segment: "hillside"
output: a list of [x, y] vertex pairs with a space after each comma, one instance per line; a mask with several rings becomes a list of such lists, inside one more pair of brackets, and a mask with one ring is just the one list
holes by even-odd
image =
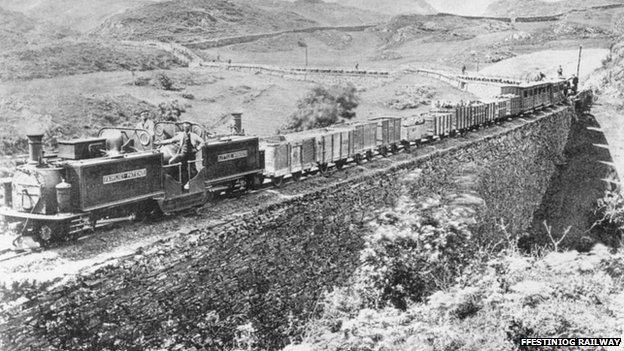
[[486, 10], [488, 5], [497, 0], [466, 1], [464, 0], [427, 0], [438, 12], [466, 15], [479, 16], [483, 14]]
[[257, 7], [269, 11], [286, 11], [294, 13], [323, 25], [330, 26], [343, 26], [373, 24], [383, 22], [391, 17], [379, 12], [361, 9], [356, 7], [344, 6], [342, 4], [329, 2], [320, 0], [297, 0], [293, 2], [276, 0], [235, 0], [235, 2], [241, 3], [252, 4]]
[[587, 9], [585, 8], [615, 4], [624, 4], [623, 0], [591, 0], [593, 1], [577, 0], [545, 1], [541, 0], [526, 0], [522, 1], [512, 0], [498, 0], [487, 7], [485, 14], [493, 16], [544, 16], [565, 13], [574, 10]]
[[101, 24], [104, 20], [110, 16], [147, 3], [156, 2], [162, 0], [56, 0], [52, 1], [46, 0], [0, 0], [0, 7], [10, 10], [22, 12], [28, 16], [42, 20], [48, 21], [55, 24], [68, 27], [81, 32], [85, 32], [94, 28]]
[[235, 3], [224, 0], [180, 0], [148, 4], [111, 17], [92, 33], [110, 37], [139, 40], [152, 39], [164, 41], [187, 42], [255, 33], [274, 32], [297, 28], [303, 28], [318, 25], [315, 21], [309, 20], [292, 12], [282, 11], [269, 11], [247, 4], [239, 2]]
[[366, 10], [378, 12], [390, 15], [417, 14], [432, 14], [437, 13], [436, 9], [430, 5], [426, 0], [395, 0], [391, 2], [383, 0], [331, 0], [329, 1], [338, 3], [344, 6], [348, 6]]
[[395, 46], [403, 44], [410, 41], [427, 38], [428, 41], [449, 41], [470, 39], [483, 34], [507, 30], [511, 28], [509, 24], [500, 21], [480, 20], [473, 20], [451, 15], [403, 15], [394, 17], [389, 21], [379, 25], [372, 29], [389, 46]]
[[170, 53], [160, 49], [148, 46], [104, 41], [82, 40], [78, 40], [53, 42], [46, 44], [25, 47], [0, 53], [0, 80], [44, 78], [104, 71], [119, 71], [123, 70], [142, 71], [156, 69], [166, 69], [174, 67], [181, 67], [187, 65]]
[[39, 44], [54, 40], [62, 39], [74, 35], [72, 31], [66, 28], [60, 27], [48, 22], [37, 20], [29, 17], [21, 13], [0, 8], [0, 50], [7, 50], [24, 45]]

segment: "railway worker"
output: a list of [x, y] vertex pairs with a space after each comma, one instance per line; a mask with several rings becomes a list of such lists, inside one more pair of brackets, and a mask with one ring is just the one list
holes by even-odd
[[572, 91], [574, 95], [578, 92], [578, 84], [579, 80], [577, 76], [575, 75], [573, 75], [572, 78]]
[[149, 135], [153, 138], [155, 133], [154, 132], [154, 123], [152, 119], [150, 117], [150, 111], [148, 110], [142, 110], [139, 114], [141, 120], [137, 123], [136, 128], [139, 129], [143, 129], [147, 131]]
[[465, 75], [466, 73], [467, 68], [466, 65], [463, 65], [462, 68], [462, 75]]
[[201, 150], [204, 144], [204, 140], [197, 134], [191, 131], [191, 123], [184, 123], [183, 128], [183, 132], [179, 132], [172, 138], [160, 141], [155, 143], [157, 145], [164, 145], [176, 143], [178, 144], [178, 150], [176, 155], [170, 159], [169, 164], [181, 163], [182, 176], [181, 183], [186, 184], [189, 179], [189, 172], [192, 179], [197, 172], [195, 163], [191, 163], [189, 168], [189, 161], [195, 161], [196, 153]]
[[561, 65], [559, 65], [557, 72], [559, 78], [563, 78], [563, 70]]

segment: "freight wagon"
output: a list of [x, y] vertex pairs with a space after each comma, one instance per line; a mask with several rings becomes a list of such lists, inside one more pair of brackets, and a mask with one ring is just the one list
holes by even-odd
[[[279, 135], [262, 141], [255, 137], [236, 135], [219, 138], [209, 135], [200, 125], [192, 124], [192, 130], [204, 140], [204, 145], [194, 159], [184, 163], [170, 163], [177, 151], [176, 144], [155, 148], [155, 142], [171, 138], [183, 130], [182, 123], [162, 122], [156, 124], [154, 137], [144, 130], [129, 128], [105, 128], [94, 138], [60, 141], [57, 155], [43, 157], [42, 135], [29, 135], [29, 161], [16, 168], [13, 178], [1, 180], [4, 190], [4, 206], [0, 207], [0, 216], [19, 234], [32, 236], [44, 244], [67, 233], [74, 234], [93, 227], [102, 218], [131, 213], [141, 217], [160, 212], [169, 213], [202, 205], [216, 194], [259, 187], [267, 177], [277, 186], [289, 177], [298, 180], [302, 175], [326, 171], [332, 165], [339, 169], [351, 160], [359, 163], [364, 159], [371, 160], [376, 154], [384, 156], [427, 140], [451, 135], [566, 101], [566, 81], [533, 83], [502, 87], [500, 96], [490, 101], [444, 106], [418, 116], [405, 117], [381, 117], [302, 132]], [[239, 117], [237, 131], [241, 132]]]

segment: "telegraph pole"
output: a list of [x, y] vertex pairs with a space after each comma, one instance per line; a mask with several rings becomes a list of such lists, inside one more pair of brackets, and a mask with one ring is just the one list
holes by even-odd
[[576, 77], [579, 78], [580, 78], [580, 67], [581, 61], [582, 49], [582, 45], [580, 45], [579, 49], [579, 53], [577, 66]]

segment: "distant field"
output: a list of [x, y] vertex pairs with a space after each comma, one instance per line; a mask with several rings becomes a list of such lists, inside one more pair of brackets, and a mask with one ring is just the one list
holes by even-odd
[[[231, 123], [230, 113], [236, 111], [243, 112], [243, 126], [249, 134], [264, 136], [273, 135], [286, 121], [289, 115], [296, 110], [297, 101], [317, 84], [309, 81], [293, 80], [269, 75], [238, 72], [213, 72], [202, 69], [177, 69], [165, 72], [175, 83], [178, 91], [166, 91], [154, 86], [136, 86], [131, 84], [133, 78], [129, 72], [98, 73], [14, 83], [3, 83], [0, 88], [6, 94], [0, 94], [0, 139], [6, 142], [0, 154], [24, 150], [26, 145], [23, 136], [29, 128], [35, 126], [65, 137], [94, 135], [100, 127], [107, 125], [133, 125], [137, 121], [133, 113], [140, 108], [147, 108], [156, 113], [158, 104], [177, 100], [186, 110], [182, 118], [200, 123], [215, 131], [227, 132]], [[358, 118], [383, 115], [409, 115], [429, 109], [424, 104], [415, 109], [397, 110], [389, 105], [392, 99], [410, 99], [399, 95], [402, 90], [423, 86], [435, 92], [435, 99], [468, 99], [469, 95], [440, 82], [414, 75], [404, 77], [392, 82], [376, 84], [373, 80], [363, 87], [359, 94], [363, 100], [357, 110]], [[157, 72], [141, 72], [136, 77], [154, 77]], [[192, 94], [192, 99], [183, 98], [182, 94]]]

